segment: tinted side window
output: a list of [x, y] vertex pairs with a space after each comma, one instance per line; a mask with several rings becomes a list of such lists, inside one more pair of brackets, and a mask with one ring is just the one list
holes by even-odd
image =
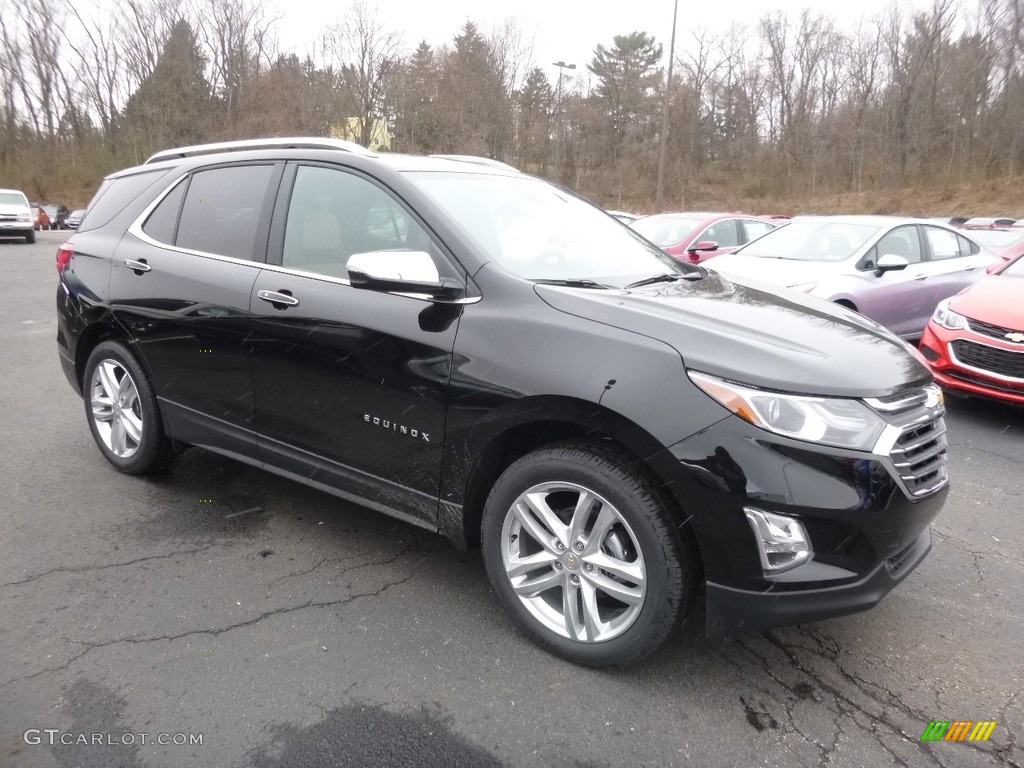
[[921, 261], [921, 248], [920, 239], [916, 225], [897, 227], [881, 238], [876, 246], [879, 258], [888, 255], [894, 255], [906, 258], [909, 263], [917, 263]]
[[976, 242], [969, 240], [961, 235], [957, 235], [960, 246], [960, 252], [962, 256], [976, 255], [980, 253], [980, 247]]
[[177, 185], [164, 198], [152, 212], [141, 229], [160, 243], [173, 244], [179, 214], [187, 183], [186, 179]]
[[242, 259], [252, 259], [259, 219], [273, 170], [272, 165], [248, 165], [217, 168], [195, 173], [190, 180], [181, 214], [175, 243], [178, 247]]
[[746, 234], [746, 242], [757, 238], [775, 228], [770, 223], [753, 220], [744, 220], [743, 224]]
[[352, 254], [388, 250], [417, 250], [431, 252], [431, 239], [424, 229], [386, 192], [372, 183], [351, 173], [321, 167], [303, 166], [298, 168], [290, 201], [285, 233], [282, 261], [283, 266], [335, 277], [347, 278], [347, 261]]
[[737, 230], [737, 220], [733, 219], [728, 219], [717, 222], [706, 229], [696, 238], [696, 242], [705, 241], [714, 241], [721, 247], [735, 247], [739, 245], [739, 238]]
[[960, 257], [961, 253], [959, 240], [955, 233], [933, 227], [925, 227], [926, 236], [932, 260], [943, 260]]
[[105, 181], [89, 205], [77, 231], [84, 231], [101, 227], [107, 223], [148, 188], [169, 172], [167, 168], [154, 171], [143, 172]]

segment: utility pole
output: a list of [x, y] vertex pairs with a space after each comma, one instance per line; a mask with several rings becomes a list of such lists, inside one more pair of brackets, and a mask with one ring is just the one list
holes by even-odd
[[664, 185], [664, 175], [669, 125], [669, 109], [671, 93], [678, 6], [678, 0], [674, 0], [674, 6], [668, 67], [663, 104], [662, 127], [660, 138], [658, 170], [656, 193], [656, 213], [662, 212]]
[[561, 170], [560, 166], [561, 156], [561, 147], [564, 137], [562, 114], [562, 89], [563, 69], [576, 70], [576, 63], [568, 64], [561, 60], [553, 63], [553, 66], [558, 67], [559, 74], [556, 89], [556, 108], [557, 112], [556, 135], [555, 158], [555, 178], [556, 182], [561, 183]]

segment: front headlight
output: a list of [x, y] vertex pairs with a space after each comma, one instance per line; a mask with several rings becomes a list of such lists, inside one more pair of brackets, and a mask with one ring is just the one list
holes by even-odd
[[20, 214], [17, 218], [18, 221], [24, 223], [31, 223], [32, 219], [31, 215], [25, 214]]
[[688, 376], [700, 389], [739, 417], [760, 428], [782, 435], [805, 441], [864, 451], [871, 451], [887, 424], [877, 413], [860, 401], [846, 398], [829, 398], [786, 394], [744, 386], [702, 373], [689, 371]]
[[945, 299], [938, 304], [933, 314], [932, 319], [935, 323], [946, 329], [953, 330], [965, 329], [966, 325], [965, 318], [961, 315], [949, 309], [950, 299]]

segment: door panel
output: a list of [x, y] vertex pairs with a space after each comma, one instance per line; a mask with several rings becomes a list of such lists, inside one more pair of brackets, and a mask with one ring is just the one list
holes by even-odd
[[954, 295], [975, 282], [985, 275], [985, 268], [992, 260], [980, 254], [971, 255], [970, 243], [953, 232], [938, 227], [922, 226], [929, 255], [929, 261], [923, 265], [929, 276], [928, 282], [931, 289], [931, 309], [922, 322], [923, 329], [935, 306], [941, 301]]
[[344, 491], [435, 526], [451, 361], [460, 308], [349, 286], [346, 265], [353, 253], [412, 249], [432, 252], [441, 274], [453, 275], [451, 264], [443, 264], [436, 245], [407, 209], [371, 180], [339, 169], [300, 165], [296, 170], [285, 216], [275, 223], [271, 259], [276, 265], [259, 274], [252, 297], [256, 422], [262, 453], [268, 463]]
[[[253, 263], [236, 263], [154, 246], [129, 234], [122, 241], [111, 271], [110, 292], [112, 311], [131, 335], [149, 373], [172, 435], [188, 442], [241, 452], [240, 439], [252, 427], [253, 411], [252, 371], [246, 336], [248, 332], [250, 293], [261, 265]], [[124, 261], [145, 263], [149, 271], [140, 273], [124, 265]], [[196, 426], [206, 424], [209, 429], [197, 431]]]
[[[401, 511], [435, 522], [449, 373], [459, 308], [353, 288], [341, 282], [266, 270], [256, 280], [252, 302], [257, 428], [264, 460], [323, 483], [356, 487], [356, 495], [390, 504]], [[298, 304], [276, 304], [258, 297], [264, 292], [288, 295]]]
[[910, 262], [906, 269], [888, 271], [879, 276], [869, 269], [860, 273], [861, 279], [856, 294], [856, 302], [858, 310], [903, 337], [921, 333], [924, 324], [920, 322], [921, 315], [932, 311], [930, 288], [925, 284], [929, 275], [923, 270], [921, 238], [916, 225], [907, 225], [895, 228], [880, 238], [875, 247], [877, 254], [871, 261], [886, 255], [901, 256]]

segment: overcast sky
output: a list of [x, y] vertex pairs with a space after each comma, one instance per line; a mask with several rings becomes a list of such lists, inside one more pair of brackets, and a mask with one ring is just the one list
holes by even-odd
[[[467, 19], [474, 21], [485, 34], [511, 16], [517, 22], [527, 42], [532, 40], [534, 64], [544, 67], [553, 81], [558, 72], [550, 63], [561, 60], [577, 64], [576, 73], [586, 77], [586, 64], [592, 59], [594, 47], [599, 43], [610, 45], [613, 36], [639, 30], [653, 34], [668, 52], [673, 6], [672, 0], [520, 0], [379, 0], [376, 4], [380, 18], [403, 33], [410, 51], [422, 38], [434, 46], [449, 44]], [[796, 17], [804, 7], [831, 15], [846, 29], [892, 5], [894, 0], [725, 0], [680, 0], [677, 30], [677, 51], [691, 40], [695, 28], [724, 29], [734, 22], [753, 24], [764, 13], [780, 11]], [[333, 23], [350, 4], [325, 5], [322, 0], [267, 0], [268, 14], [276, 6], [282, 19], [276, 28], [282, 49], [303, 54], [310, 50], [310, 44], [318, 37], [323, 24]], [[898, 0], [903, 9], [928, 7], [928, 0]]]

